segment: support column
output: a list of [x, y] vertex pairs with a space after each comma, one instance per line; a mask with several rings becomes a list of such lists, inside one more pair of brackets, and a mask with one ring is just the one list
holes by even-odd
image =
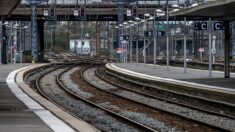
[[99, 36], [100, 38], [99, 27], [99, 23], [100, 22], [96, 21], [96, 52], [97, 56], [100, 48], [100, 39]]
[[38, 30], [38, 45], [39, 43], [38, 47], [39, 51], [38, 52], [38, 62], [40, 63], [44, 62], [44, 21], [38, 21], [37, 29], [38, 27], [37, 32]]
[[[7, 38], [6, 29], [6, 25], [2, 24], [2, 43], [1, 56], [1, 60], [2, 64], [7, 64], [7, 57], [6, 52], [7, 54], [6, 50], [7, 52]], [[3, 24], [5, 21], [2, 21]]]
[[[120, 24], [122, 24], [124, 19], [123, 17], [123, 13], [124, 3], [120, 1], [118, 3], [118, 13], [117, 11], [118, 15], [118, 21], [117, 26]], [[122, 33], [122, 27], [117, 29], [118, 30], [117, 39], [118, 48], [122, 48], [124, 46], [122, 46], [120, 38], [123, 34], [122, 35], [123, 31]], [[124, 62], [123, 57], [124, 59], [123, 54], [124, 53], [120, 53], [119, 55], [119, 59], [118, 57], [119, 62]]]
[[110, 38], [109, 40], [110, 33], [109, 26], [110, 22], [108, 20], [107, 25], [107, 48], [110, 53], [110, 44], [109, 46], [110, 42]]
[[31, 15], [32, 26], [31, 31], [32, 29], [31, 34], [32, 32], [31, 39], [32, 42], [30, 43], [32, 44], [31, 49], [32, 61], [34, 62], [38, 60], [38, 54], [37, 45], [38, 47], [37, 38], [38, 38], [37, 35], [37, 22], [36, 18], [37, 16], [36, 3], [35, 3], [31, 5], [32, 9], [32, 17]]
[[225, 27], [225, 33], [224, 31], [225, 35], [225, 39], [224, 54], [224, 78], [230, 78], [230, 25], [229, 27], [230, 23], [229, 21], [225, 21], [224, 23]]

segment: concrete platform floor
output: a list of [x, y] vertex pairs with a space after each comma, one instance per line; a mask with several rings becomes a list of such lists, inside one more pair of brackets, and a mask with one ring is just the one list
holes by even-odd
[[166, 66], [155, 65], [157, 66], [155, 68], [154, 65], [150, 64], [145, 64], [145, 65], [142, 63], [135, 64], [137, 63], [114, 63], [114, 65], [120, 68], [123, 68], [132, 71], [140, 73], [149, 75], [163, 78], [167, 78], [184, 81], [191, 82], [213, 86], [217, 86], [226, 88], [230, 88], [235, 89], [235, 73], [231, 73], [231, 78], [228, 79], [224, 78], [224, 72], [217, 71], [213, 71], [212, 74], [212, 78], [209, 77], [209, 71], [207, 70], [201, 70], [189, 68], [187, 68], [187, 73], [184, 73], [184, 69], [179, 67], [173, 67], [169, 66], [169, 70], [168, 71]]
[[32, 64], [10, 64], [4, 65], [0, 64], [0, 132], [52, 132], [52, 129], [47, 126], [39, 117], [35, 115], [35, 113], [27, 108], [10, 90], [6, 82], [6, 79], [9, 73], [17, 69], [19, 69], [26, 66], [30, 66]]

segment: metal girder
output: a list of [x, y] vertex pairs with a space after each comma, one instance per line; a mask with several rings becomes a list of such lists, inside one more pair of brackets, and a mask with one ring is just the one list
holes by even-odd
[[31, 28], [31, 33], [32, 31], [31, 39], [32, 43], [31, 44], [31, 52], [32, 60], [33, 64], [35, 62], [37, 62], [38, 58], [38, 41], [37, 43], [38, 39], [37, 24], [37, 4], [39, 4], [43, 2], [47, 2], [49, 0], [27, 0], [28, 2], [31, 6], [32, 11], [31, 20], [32, 21]]
[[235, 0], [220, 0], [216, 1], [213, 1], [206, 4], [200, 5], [196, 7], [190, 8], [181, 9], [180, 11], [172, 13], [171, 17], [172, 16], [177, 16], [194, 17], [210, 17], [228, 21], [235, 20], [235, 10], [233, 9], [235, 6]]
[[13, 10], [14, 10], [21, 1], [22, 0], [0, 0], [0, 16], [9, 16]]

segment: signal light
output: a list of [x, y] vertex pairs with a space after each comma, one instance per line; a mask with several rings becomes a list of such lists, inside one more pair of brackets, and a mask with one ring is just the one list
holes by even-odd
[[85, 17], [85, 8], [86, 7], [82, 6], [80, 8], [80, 15], [81, 17]]
[[137, 17], [138, 15], [137, 10], [137, 6], [135, 5], [133, 6], [132, 7], [132, 15], [133, 17]]

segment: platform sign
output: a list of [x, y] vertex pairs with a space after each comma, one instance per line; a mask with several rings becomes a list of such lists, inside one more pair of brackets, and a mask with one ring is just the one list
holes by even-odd
[[195, 22], [194, 25], [194, 30], [207, 30], [208, 29], [208, 25], [207, 22]]
[[213, 25], [213, 30], [223, 30], [224, 28], [224, 23], [222, 22], [214, 22]]

